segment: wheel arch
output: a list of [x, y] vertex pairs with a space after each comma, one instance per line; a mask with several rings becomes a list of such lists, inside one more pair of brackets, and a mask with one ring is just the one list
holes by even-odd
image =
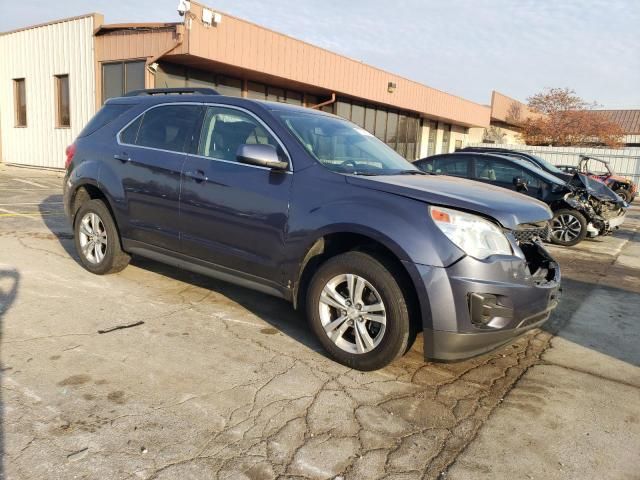
[[311, 279], [320, 266], [327, 260], [337, 255], [351, 251], [360, 251], [371, 255], [383, 263], [390, 264], [402, 276], [398, 280], [402, 288], [407, 294], [412, 324], [422, 329], [423, 322], [421, 313], [423, 309], [421, 303], [421, 296], [415, 280], [419, 277], [417, 269], [412, 270], [413, 263], [408, 260], [408, 256], [401, 247], [386, 236], [373, 234], [365, 229], [347, 228], [329, 230], [318, 234], [312, 243], [305, 250], [304, 256], [299, 265], [293, 290], [292, 297], [294, 308], [299, 309], [304, 305], [307, 290]]

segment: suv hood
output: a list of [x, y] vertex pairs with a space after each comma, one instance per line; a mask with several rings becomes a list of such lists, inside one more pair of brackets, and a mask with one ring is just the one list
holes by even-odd
[[549, 220], [553, 215], [546, 204], [516, 192], [503, 188], [461, 178], [437, 175], [408, 175], [358, 176], [346, 175], [347, 182], [353, 185], [403, 196], [435, 205], [460, 209], [481, 214], [496, 219], [504, 228], [515, 229], [517, 225], [524, 223], [532, 223]]

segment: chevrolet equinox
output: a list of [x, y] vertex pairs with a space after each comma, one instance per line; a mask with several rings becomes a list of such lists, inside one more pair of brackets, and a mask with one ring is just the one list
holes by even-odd
[[63, 204], [73, 226], [75, 245], [83, 267], [96, 274], [114, 273], [124, 268], [134, 254], [221, 279], [286, 299], [305, 311], [311, 328], [328, 353], [340, 363], [361, 370], [379, 369], [407, 351], [413, 333], [424, 331], [424, 358], [455, 360], [484, 353], [545, 322], [557, 303], [560, 269], [538, 240], [552, 215], [547, 205], [514, 192], [473, 181], [421, 172], [375, 136], [346, 120], [312, 109], [225, 96], [208, 89], [160, 89], [138, 91], [108, 101], [67, 149]]

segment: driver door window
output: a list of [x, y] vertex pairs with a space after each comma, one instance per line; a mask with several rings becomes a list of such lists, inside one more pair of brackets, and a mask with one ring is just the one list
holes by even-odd
[[207, 111], [203, 124], [198, 154], [209, 158], [237, 162], [236, 153], [239, 147], [244, 144], [266, 144], [274, 146], [282, 160], [287, 161], [278, 142], [258, 121], [246, 113], [232, 109], [221, 107], [209, 107]]

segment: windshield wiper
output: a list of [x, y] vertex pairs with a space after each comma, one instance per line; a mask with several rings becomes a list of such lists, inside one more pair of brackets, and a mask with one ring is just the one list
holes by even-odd
[[434, 174], [432, 173], [428, 173], [421, 170], [412, 170], [406, 169], [408, 170], [402, 170], [394, 173], [394, 174], [401, 175], [423, 175]]

